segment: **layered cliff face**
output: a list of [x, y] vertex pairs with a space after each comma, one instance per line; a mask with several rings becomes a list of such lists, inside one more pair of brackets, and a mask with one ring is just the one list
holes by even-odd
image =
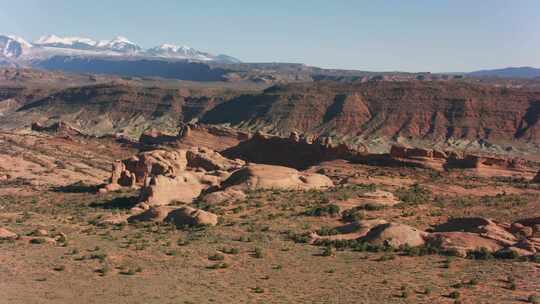
[[262, 130], [273, 133], [286, 134], [295, 131], [317, 135], [331, 135], [343, 138], [356, 138], [383, 137], [393, 139], [400, 138], [413, 138], [440, 141], [451, 139], [502, 141], [520, 140], [526, 142], [540, 143], [540, 92], [532, 92], [476, 85], [459, 82], [372, 82], [353, 84], [326, 82], [303, 84], [293, 84], [269, 88], [261, 94], [240, 97], [218, 106], [204, 115], [202, 121], [206, 123], [228, 123], [245, 128]]
[[[523, 151], [540, 144], [540, 91], [504, 88], [453, 81], [417, 81], [399, 82], [373, 81], [360, 83], [318, 82], [282, 85], [246, 94], [245, 90], [215, 86], [197, 87], [171, 85], [155, 86], [116, 82], [70, 87], [48, 92], [14, 86], [0, 89], [0, 103], [2, 110], [1, 129], [27, 127], [36, 122], [48, 125], [57, 121], [64, 121], [86, 134], [97, 135], [122, 133], [137, 139], [144, 131], [152, 129], [176, 135], [179, 123], [197, 120], [210, 125], [228, 125], [244, 131], [257, 131], [284, 136], [296, 132], [317, 137], [330, 137], [336, 141], [355, 145], [366, 144], [370, 149], [380, 147], [381, 152], [388, 151], [390, 141], [418, 145], [413, 141], [422, 141], [428, 144], [447, 144], [476, 143], [475, 149], [497, 143], [506, 148], [527, 144]], [[497, 152], [505, 152], [497, 147]]]
[[64, 89], [40, 99], [25, 104], [12, 113], [2, 122], [2, 126], [22, 127], [34, 122], [41, 122], [47, 125], [51, 121], [56, 121], [60, 120], [68, 122], [87, 134], [100, 135], [120, 132], [138, 137], [141, 132], [147, 129], [152, 128], [163, 130], [174, 130], [180, 121], [187, 121], [196, 118], [216, 105], [232, 97], [226, 92], [215, 90], [179, 88], [181, 89], [139, 86], [111, 83], [113, 84], [101, 84]]

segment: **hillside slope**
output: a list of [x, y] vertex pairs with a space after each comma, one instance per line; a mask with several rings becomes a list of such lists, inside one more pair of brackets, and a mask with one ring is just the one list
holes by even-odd
[[113, 84], [100, 84], [69, 88], [59, 91], [48, 96], [25, 104], [4, 117], [1, 124], [3, 128], [16, 128], [27, 127], [33, 122], [40, 122], [46, 125], [52, 121], [63, 121], [67, 122], [88, 134], [101, 135], [120, 132], [128, 135], [137, 136], [146, 129], [152, 128], [175, 131], [179, 121], [188, 121], [199, 116], [217, 104], [233, 97], [232, 93], [217, 89], [197, 89], [183, 88], [179, 89], [141, 86], [112, 83]]
[[442, 141], [452, 139], [503, 141], [517, 140], [527, 142], [540, 143], [540, 93], [470, 84], [459, 82], [414, 82], [372, 82], [353, 84], [347, 84], [332, 82], [320, 82], [308, 84], [292, 84], [272, 87], [257, 95], [245, 95], [218, 106], [204, 115], [201, 121], [212, 124], [230, 124], [243, 128], [281, 134], [285, 135], [292, 131], [349, 138], [357, 138], [382, 137], [395, 139], [401, 137]]

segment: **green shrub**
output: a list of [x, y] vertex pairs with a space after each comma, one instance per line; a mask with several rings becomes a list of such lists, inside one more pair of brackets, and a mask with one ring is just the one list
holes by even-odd
[[255, 247], [253, 255], [255, 258], [259, 258], [259, 259], [264, 257], [264, 256], [262, 248], [258, 247]]
[[255, 293], [264, 293], [264, 289], [261, 289], [263, 288], [256, 286], [258, 287], [252, 288], [252, 291]]
[[540, 297], [536, 295], [530, 295], [527, 300], [529, 303], [533, 303], [536, 304], [540, 303]]
[[212, 261], [221, 261], [225, 259], [225, 256], [223, 254], [218, 253], [208, 256], [208, 259]]
[[332, 256], [334, 254], [334, 250], [332, 246], [328, 245], [324, 247], [322, 252], [321, 255], [322, 256]]
[[399, 188], [396, 192], [397, 196], [403, 203], [410, 204], [418, 204], [427, 202], [431, 200], [432, 196], [431, 191], [423, 187], [417, 183], [415, 183], [407, 189], [403, 188]]
[[63, 265], [58, 265], [60, 266], [56, 266], [52, 269], [55, 271], [56, 271], [60, 272], [65, 270], [65, 266]]
[[455, 299], [459, 299], [460, 297], [460, 293], [457, 291], [452, 291], [449, 295], [450, 298]]
[[237, 254], [239, 253], [239, 249], [237, 248], [232, 247], [228, 248], [225, 247], [221, 249], [222, 252], [226, 254]]
[[206, 268], [210, 269], [224, 269], [229, 267], [230, 265], [226, 263], [222, 262], [218, 263], [211, 265]]
[[342, 212], [342, 220], [346, 222], [356, 222], [362, 220], [366, 218], [366, 216], [365, 212], [359, 211], [358, 209], [354, 208], [353, 209], [349, 209]]
[[326, 236], [335, 235], [339, 234], [339, 230], [338, 232], [336, 229], [325, 226], [322, 227], [316, 231], [317, 234], [321, 236]]
[[468, 252], [467, 256], [470, 258], [478, 260], [488, 260], [493, 258], [494, 257], [492, 253], [487, 248], [483, 247], [479, 250]]
[[339, 206], [338, 206], [334, 204], [327, 204], [329, 205], [319, 206], [315, 207], [305, 212], [306, 215], [311, 216], [334, 216], [339, 214], [340, 210]]

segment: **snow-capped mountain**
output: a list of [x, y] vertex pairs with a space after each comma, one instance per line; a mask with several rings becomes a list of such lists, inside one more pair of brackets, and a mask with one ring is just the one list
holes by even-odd
[[118, 36], [110, 41], [101, 41], [95, 45], [96, 47], [102, 49], [116, 51], [124, 53], [136, 53], [142, 51], [142, 48], [138, 45], [132, 42], [126, 38], [122, 36]]
[[147, 52], [152, 55], [160, 57], [171, 58], [185, 59], [187, 58], [192, 59], [196, 59], [204, 61], [208, 61], [213, 60], [214, 56], [210, 54], [196, 50], [196, 49], [186, 46], [180, 46], [169, 44], [163, 44], [159, 46], [149, 49]]
[[44, 47], [53, 47], [83, 50], [106, 51], [113, 51], [123, 53], [135, 53], [143, 50], [141, 47], [125, 38], [126, 37], [119, 36], [111, 40], [107, 40], [97, 41], [91, 38], [79, 37], [59, 37], [55, 35], [49, 35], [47, 36], [43, 36], [34, 42], [34, 45]]
[[10, 35], [0, 35], [0, 57], [11, 58], [16, 58], [22, 55], [28, 49], [33, 46], [22, 38]]
[[146, 58], [158, 58], [162, 60], [172, 59], [177, 60], [185, 60], [211, 62], [232, 63], [237, 63], [241, 61], [226, 55], [215, 55], [189, 47], [170, 44], [165, 44], [145, 50], [140, 46], [126, 38], [122, 36], [118, 36], [111, 40], [97, 40], [85, 37], [62, 37], [55, 35], [48, 35], [40, 37], [32, 43], [30, 43], [19, 37], [8, 35], [0, 35], [0, 59], [12, 61], [30, 61], [41, 60], [57, 56], [76, 56], [83, 57], [87, 56], [98, 57], [125, 56], [134, 56]]
[[50, 47], [74, 48], [81, 49], [90, 49], [94, 48], [97, 43], [96, 41], [89, 38], [79, 37], [59, 37], [55, 35], [46, 35], [48, 36], [43, 36], [36, 40], [33, 44], [37, 46]]
[[111, 40], [99, 40], [80, 36], [74, 37], [62, 37], [54, 35], [43, 36], [31, 43], [21, 38], [10, 35], [0, 35], [0, 67], [29, 67], [52, 70], [61, 70], [71, 72], [84, 73], [110, 74], [143, 77], [155, 77], [174, 78], [188, 80], [214, 81], [222, 79], [222, 68], [213, 67], [211, 63], [227, 64], [241, 62], [237, 59], [226, 55], [215, 55], [189, 47], [170, 44], [165, 44], [145, 50], [135, 43], [124, 37], [119, 36]]

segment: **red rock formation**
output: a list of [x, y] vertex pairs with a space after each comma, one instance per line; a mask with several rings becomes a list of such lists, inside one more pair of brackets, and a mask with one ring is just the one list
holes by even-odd
[[33, 131], [42, 132], [53, 133], [58, 135], [69, 136], [85, 136], [82, 132], [63, 121], [59, 121], [47, 126], [45, 126], [38, 122], [32, 123], [31, 128]]
[[357, 147], [353, 147], [343, 143], [334, 144], [330, 138], [326, 137], [313, 138], [292, 132], [288, 138], [284, 138], [277, 136], [272, 136], [257, 132], [250, 140], [244, 141], [233, 147], [222, 152], [223, 155], [230, 158], [240, 158], [252, 162], [286, 166], [300, 169], [304, 169], [310, 166], [327, 160], [342, 159], [353, 161], [362, 159], [367, 153], [367, 149], [363, 146]]
[[177, 136], [168, 134], [156, 130], [152, 130], [144, 132], [139, 138], [139, 143], [143, 144], [144, 145], [158, 145], [166, 143], [174, 142], [177, 140]]
[[116, 161], [112, 166], [111, 177], [107, 186], [105, 186], [101, 192], [113, 191], [123, 187], [138, 187], [146, 185], [151, 182], [151, 178], [155, 176], [160, 176], [175, 177], [187, 169], [209, 171], [232, 171], [244, 165], [244, 162], [240, 160], [230, 160], [222, 156], [218, 153], [206, 148], [190, 148], [192, 149], [166, 150], [155, 150], [144, 152], [121, 161]]
[[220, 126], [216, 126], [197, 124], [191, 123], [193, 124], [184, 124], [179, 131], [177, 138], [177, 145], [184, 148], [191, 147], [203, 147], [218, 151], [224, 150], [237, 145], [242, 141], [247, 140], [251, 138], [251, 134], [230, 128]]
[[538, 172], [534, 178], [533, 178], [532, 182], [535, 183], [540, 183], [540, 171], [538, 171]]
[[299, 83], [275, 86], [268, 89], [262, 94], [241, 97], [219, 105], [204, 115], [201, 121], [205, 123], [225, 123], [253, 129], [268, 130], [280, 134], [288, 134], [293, 131], [320, 136], [324, 134], [332, 134], [336, 137], [383, 137], [387, 138], [410, 137], [441, 142], [451, 138], [470, 140], [507, 141], [517, 140], [540, 143], [540, 122], [537, 117], [540, 112], [540, 92], [484, 86], [455, 81], [441, 82], [410, 81], [406, 82], [387, 82], [341, 83], [320, 81], [315, 83]]

